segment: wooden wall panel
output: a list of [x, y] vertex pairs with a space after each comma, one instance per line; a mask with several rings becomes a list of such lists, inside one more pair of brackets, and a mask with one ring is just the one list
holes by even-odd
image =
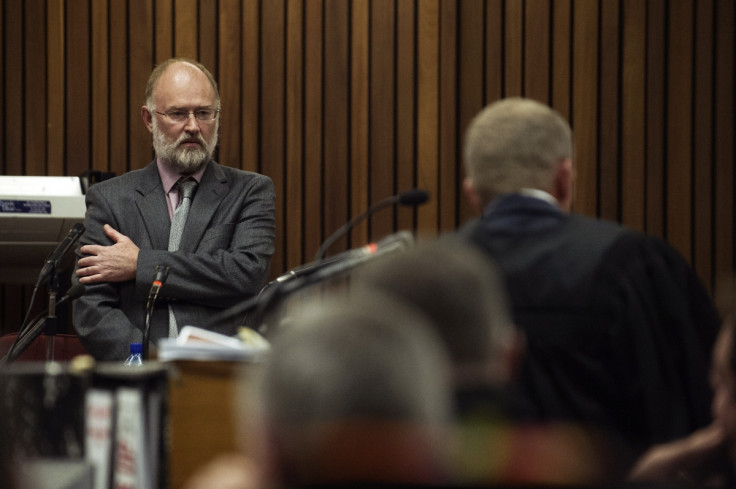
[[[416, 211], [418, 236], [436, 235], [439, 228], [451, 221], [455, 210], [453, 193], [456, 176], [453, 170], [456, 164], [455, 154], [450, 152], [454, 149], [453, 132], [442, 127], [443, 113], [449, 123], [454, 121], [454, 94], [450, 88], [457, 82], [454, 77], [456, 62], [452, 40], [454, 36], [443, 36], [451, 28], [441, 20], [448, 11], [456, 12], [454, 2], [443, 2], [431, 0], [417, 2], [418, 9], [416, 31], [417, 35], [416, 110], [414, 121], [412, 143], [416, 145], [416, 186], [429, 192], [431, 201], [438, 204], [420, 206]], [[439, 93], [444, 81], [448, 84], [447, 93]], [[442, 79], [439, 74], [441, 70], [448, 73], [447, 78]], [[401, 159], [398, 166], [406, 166], [406, 161]], [[397, 190], [404, 191], [410, 187], [405, 185]], [[447, 39], [446, 44], [440, 44], [440, 39]], [[407, 128], [400, 128], [404, 132], [408, 132]], [[455, 15], [448, 15], [452, 20]], [[445, 158], [445, 147], [448, 153]]]
[[[261, 171], [272, 178], [277, 197], [276, 214], [276, 225], [279, 230], [284, 230], [287, 196], [285, 192], [286, 186], [284, 170], [285, 146], [285, 66], [284, 62], [285, 44], [285, 15], [286, 3], [282, 0], [274, 0], [263, 3], [261, 9], [261, 27], [263, 36], [260, 67], [261, 77], [261, 117], [259, 123], [261, 127], [261, 138], [259, 142], [261, 149]], [[275, 252], [272, 259], [272, 267], [278, 270], [284, 269], [284, 254], [286, 238], [283, 232], [278, 232]]]
[[[417, 5], [415, 0], [397, 0], [396, 7], [396, 63], [395, 142], [394, 169], [395, 180], [393, 193], [416, 187], [416, 172], [414, 163], [417, 159], [416, 152], [416, 91], [417, 81], [415, 64], [417, 31], [415, 16]], [[396, 220], [393, 229], [388, 227], [385, 234], [391, 234], [394, 229], [415, 229], [415, 208], [399, 206], [397, 210]], [[437, 59], [437, 37], [432, 35], [434, 55], [433, 59]], [[437, 174], [436, 153], [432, 157], [433, 176]], [[436, 115], [428, 117], [436, 125]], [[437, 2], [431, 1], [430, 8], [434, 5], [436, 13]], [[427, 108], [436, 110], [437, 103], [435, 103]], [[436, 189], [426, 189], [438, 196]], [[373, 241], [383, 236], [373, 234]], [[357, 243], [366, 242], [355, 236]], [[430, 175], [424, 175], [423, 179], [429, 180]], [[366, 209], [365, 204], [361, 203], [360, 209]], [[433, 80], [436, 80], [436, 70], [434, 70]], [[436, 226], [436, 214], [432, 218]], [[435, 27], [437, 17], [433, 16]], [[438, 182], [435, 176], [432, 181]], [[433, 93], [438, 93], [434, 88]], [[354, 213], [359, 210], [354, 208]]]
[[303, 257], [302, 245], [303, 241], [304, 195], [303, 189], [304, 173], [304, 85], [303, 81], [304, 67], [304, 4], [303, 0], [289, 2], [287, 11], [286, 66], [285, 82], [286, 86], [286, 102], [285, 125], [286, 135], [285, 152], [285, 201], [284, 208], [285, 216], [284, 237], [289, 236], [289, 240], [284, 239], [286, 268], [292, 268], [301, 264]]
[[[26, 92], [34, 95], [24, 98], [24, 106], [23, 111], [25, 118], [24, 133], [29, 136], [25, 138], [25, 149], [26, 171], [30, 174], [45, 174], [52, 170], [64, 170], [60, 168], [47, 168], [46, 147], [46, 114], [47, 98], [46, 81], [46, 63], [25, 63], [24, 73]], [[25, 2], [25, 7], [38, 11], [42, 15], [32, 16], [25, 16], [24, 29], [25, 59], [46, 59], [46, 49], [45, 38], [36, 34], [46, 28], [46, 12], [43, 0], [30, 0]]]
[[[370, 83], [369, 138], [369, 182], [357, 182], [368, 187], [371, 202], [377, 202], [394, 194], [396, 190], [394, 186], [396, 170], [395, 152], [397, 143], [396, 138], [396, 55], [397, 47], [395, 32], [396, 21], [395, 0], [373, 0], [370, 5], [370, 66], [367, 75]], [[390, 234], [393, 227], [393, 212], [383, 211], [370, 218], [369, 237], [375, 239]], [[339, 222], [335, 225], [331, 230], [337, 229]]]
[[[304, 122], [305, 126], [304, 203], [305, 207], [304, 226], [304, 240], [303, 244], [304, 262], [309, 262], [319, 248], [322, 241], [324, 196], [322, 183], [324, 174], [322, 162], [324, 157], [324, 135], [323, 94], [325, 57], [323, 51], [324, 37], [323, 30], [324, 20], [323, 15], [324, 7], [323, 0], [310, 0], [305, 6], [305, 67], [305, 108]], [[367, 131], [367, 124], [361, 131]], [[363, 106], [363, 110], [367, 110], [367, 106]]]
[[714, 102], [715, 108], [714, 127], [714, 163], [715, 169], [713, 182], [715, 214], [714, 228], [715, 236], [714, 254], [716, 258], [714, 269], [716, 276], [716, 283], [730, 278], [734, 268], [734, 163], [736, 157], [734, 150], [734, 135], [736, 134], [734, 124], [734, 89], [736, 82], [733, 50], [736, 43], [734, 32], [736, 24], [736, 7], [733, 2], [718, 1], [715, 10], [715, 68]]
[[114, 1], [109, 3], [110, 17], [117, 20], [108, 24], [110, 31], [108, 51], [109, 52], [110, 88], [109, 100], [110, 152], [107, 159], [93, 161], [94, 170], [109, 171], [119, 175], [130, 169], [132, 140], [129, 131], [129, 120], [133, 124], [141, 124], [140, 109], [136, 112], [130, 113], [128, 98], [132, 97], [139, 101], [139, 107], [145, 103], [144, 96], [145, 86], [137, 87], [137, 90], [129, 89], [130, 83], [130, 74], [127, 54], [129, 50], [128, 39], [128, 9], [125, 2]]
[[558, 0], [553, 3], [552, 18], [552, 33], [551, 74], [552, 78], [551, 89], [551, 104], [566, 120], [571, 120], [571, 73], [572, 31], [571, 27], [572, 15], [572, 5], [571, 0]]
[[[408, 228], [423, 237], [452, 231], [474, 215], [462, 195], [462, 145], [464, 128], [482, 106], [506, 96], [528, 96], [551, 104], [571, 121], [576, 139], [575, 211], [613, 219], [673, 242], [710, 288], [734, 268], [734, 5], [732, 0], [605, 0], [217, 0], [4, 0], [0, 8], [0, 155], [3, 174], [76, 175], [90, 168], [121, 173], [145, 166], [152, 158], [150, 135], [139, 118], [145, 84], [153, 66], [173, 55], [196, 57], [212, 70], [219, 82], [223, 107], [217, 158], [224, 164], [270, 175], [277, 190], [277, 249], [272, 265], [273, 277], [311, 260], [324, 239], [350, 219], [385, 197], [416, 187], [428, 189], [432, 200], [416, 209], [400, 208], [380, 211], [330, 248], [331, 255]], [[16, 326], [31, 294], [27, 286], [0, 285], [1, 330]], [[33, 35], [44, 28], [47, 36]]]
[[575, 167], [576, 177], [573, 210], [588, 215], [598, 215], [598, 174], [597, 163], [598, 159], [599, 115], [598, 99], [599, 93], [598, 77], [599, 63], [599, 8], [597, 2], [583, 2], [575, 3], [572, 25], [573, 38], [572, 71], [573, 87], [571, 121], [575, 139]]
[[666, 80], [665, 74], [666, 35], [666, 10], [667, 0], [653, 0], [647, 3], [647, 36], [646, 111], [646, 151], [644, 158], [646, 169], [646, 195], [645, 231], [653, 236], [664, 237], [665, 203], [665, 124], [666, 112], [665, 108]]
[[[419, 3], [418, 58], [419, 69], [418, 88], [418, 109], [417, 124], [418, 128], [417, 157], [419, 162], [431, 160], [434, 151], [439, 167], [438, 196], [431, 202], [437, 202], [439, 218], [438, 232], [449, 232], [456, 227], [462, 213], [467, 206], [457, 206], [462, 176], [461, 140], [458, 136], [457, 109], [458, 76], [456, 59], [458, 31], [457, 21], [458, 6], [455, 0], [438, 0], [434, 2], [423, 2]], [[421, 234], [428, 234], [433, 222], [422, 217], [430, 212], [423, 209], [432, 203], [420, 207], [418, 228]], [[420, 173], [417, 184], [424, 189], [426, 183]]]
[[[350, 55], [351, 59], [350, 78], [351, 87], [350, 94], [350, 125], [351, 129], [350, 146], [350, 190], [351, 194], [350, 205], [350, 214], [355, 217], [369, 207], [371, 199], [369, 183], [370, 161], [370, 145], [371, 135], [369, 123], [371, 106], [370, 81], [371, 51], [371, 2], [367, 0], [359, 0], [352, 3], [351, 24], [351, 40]], [[365, 220], [352, 228], [351, 237], [355, 242], [364, 243], [369, 242], [369, 221]]]
[[713, 172], [713, 99], [713, 4], [712, 0], [697, 0], [694, 20], [694, 58], [693, 127], [693, 165], [692, 190], [693, 194], [692, 205], [694, 222], [692, 227], [693, 265], [700, 276], [713, 279], [713, 206], [712, 178]]
[[692, 123], [693, 105], [691, 97], [692, 91], [693, 47], [693, 29], [692, 22], [694, 10], [692, 0], [680, 0], [676, 2], [669, 2], [668, 22], [667, 95], [666, 156], [667, 168], [666, 202], [667, 206], [665, 236], [671, 244], [685, 256], [690, 256], [692, 248], [692, 224], [693, 220], [692, 197], [692, 172], [693, 130]]
[[[349, 91], [350, 69], [349, 50], [350, 3], [342, 0], [325, 0], [323, 18], [324, 39], [322, 48], [324, 53], [323, 76], [323, 131], [322, 135], [323, 151], [323, 178], [321, 185], [324, 202], [321, 241], [326, 238], [343, 225], [350, 218], [349, 141]], [[352, 244], [345, 238], [337, 241], [332, 251], [337, 251]], [[379, 88], [373, 87], [371, 97], [375, 97]], [[307, 253], [314, 254], [316, 249], [307, 249]], [[383, 57], [387, 53], [379, 53]], [[374, 107], [370, 106], [373, 114]]]
[[5, 66], [3, 71], [4, 75], [4, 103], [2, 108], [4, 141], [2, 148], [4, 174], [26, 174], [24, 148], [24, 128], [26, 116], [24, 112], [23, 100], [25, 96], [23, 71], [24, 67], [24, 45], [22, 33], [23, 19], [23, 0], [7, 0], [4, 4], [4, 23], [2, 31], [4, 35], [4, 56]]
[[[92, 51], [91, 58], [91, 104], [91, 117], [94, 122], [91, 126], [92, 162], [104, 162], [108, 160], [110, 144], [110, 88], [109, 53], [108, 49], [110, 33], [107, 20], [110, 14], [108, 3], [104, 0], [91, 3], [91, 47]], [[56, 82], [54, 86], [64, 86]]]
[[646, 39], [646, 3], [635, 0], [625, 0], [623, 10], [622, 50], [621, 57], [621, 123], [620, 156], [621, 184], [621, 221], [631, 228], [644, 231], [645, 225], [646, 165], [642, 158], [646, 150]]
[[608, 0], [600, 4], [600, 20], [599, 71], [600, 75], [599, 98], [599, 142], [597, 151], [598, 179], [597, 196], [598, 204], [598, 214], [605, 219], [619, 220], [619, 191], [629, 191], [619, 186], [619, 137], [620, 71], [621, 61], [619, 49], [620, 39], [619, 0]]

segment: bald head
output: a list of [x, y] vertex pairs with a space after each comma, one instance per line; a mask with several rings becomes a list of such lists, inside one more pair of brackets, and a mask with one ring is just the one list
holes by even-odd
[[218, 109], [220, 104], [220, 98], [217, 83], [209, 70], [202, 64], [194, 60], [187, 58], [171, 58], [156, 66], [149, 77], [146, 87], [145, 94], [145, 102], [147, 106], [152, 107], [154, 102], [153, 99], [159, 80], [163, 77], [167, 82], [179, 81], [180, 83], [193, 78], [197, 78], [200, 74], [204, 75], [211, 90]]

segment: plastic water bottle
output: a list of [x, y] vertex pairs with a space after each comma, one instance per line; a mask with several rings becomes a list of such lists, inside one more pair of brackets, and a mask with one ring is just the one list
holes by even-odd
[[139, 366], [143, 365], [142, 350], [142, 343], [130, 343], [130, 353], [129, 357], [125, 361], [124, 365], [129, 366]]

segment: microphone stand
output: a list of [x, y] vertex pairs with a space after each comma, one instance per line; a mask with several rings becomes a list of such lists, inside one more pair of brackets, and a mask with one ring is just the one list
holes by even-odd
[[49, 292], [48, 293], [48, 310], [47, 315], [44, 320], [44, 334], [46, 334], [46, 362], [53, 362], [55, 353], [55, 338], [58, 328], [58, 319], [56, 315], [56, 299], [59, 292], [59, 276], [55, 269], [48, 283]]
[[316, 254], [313, 260], [315, 261], [323, 259], [326, 252], [338, 239], [344, 235], [357, 224], [371, 215], [376, 212], [399, 202], [399, 196], [391, 196], [369, 207], [366, 211], [351, 219], [338, 229], [323, 242]]

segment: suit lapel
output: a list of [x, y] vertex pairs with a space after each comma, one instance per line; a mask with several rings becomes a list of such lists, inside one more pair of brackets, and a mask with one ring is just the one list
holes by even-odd
[[162, 187], [161, 181], [155, 161], [141, 171], [141, 177], [137, 184], [136, 192], [138, 192], [136, 199], [136, 204], [151, 241], [151, 245], [153, 249], [167, 249], [169, 236], [170, 224], [167, 205]]

